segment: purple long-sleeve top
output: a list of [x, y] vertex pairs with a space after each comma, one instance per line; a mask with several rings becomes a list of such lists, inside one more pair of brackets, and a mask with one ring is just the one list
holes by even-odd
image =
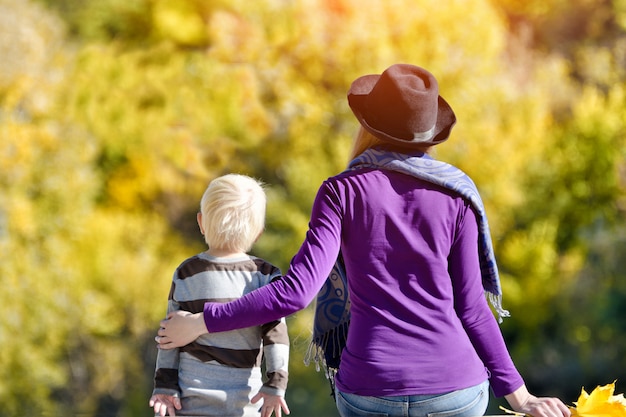
[[332, 268], [341, 249], [345, 264], [351, 299], [351, 319], [346, 346], [335, 384], [340, 391], [368, 396], [439, 394], [476, 385], [489, 378], [494, 394], [499, 397], [514, 392], [523, 382], [510, 357], [495, 317], [488, 305], [482, 288], [478, 254], [478, 231], [476, 217], [469, 203], [454, 192], [401, 173], [376, 169], [361, 169], [340, 174], [325, 181], [320, 188], [313, 205], [309, 229], [285, 276], [235, 301], [225, 304], [207, 303], [203, 311], [208, 332], [225, 331], [272, 321], [291, 314], [306, 307], [314, 299]]

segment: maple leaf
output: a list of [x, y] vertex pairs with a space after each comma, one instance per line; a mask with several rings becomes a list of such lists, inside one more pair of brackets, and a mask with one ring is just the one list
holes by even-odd
[[626, 417], [626, 400], [623, 394], [613, 395], [615, 387], [615, 382], [602, 386], [597, 386], [589, 395], [583, 387], [578, 401], [573, 403], [577, 406], [571, 409], [572, 417]]

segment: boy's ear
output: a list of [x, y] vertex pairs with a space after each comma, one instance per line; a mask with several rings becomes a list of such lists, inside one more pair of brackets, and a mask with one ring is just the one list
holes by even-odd
[[206, 234], [205, 233], [202, 221], [202, 214], [203, 213], [199, 212], [197, 214], [197, 222], [200, 229], [202, 235]]

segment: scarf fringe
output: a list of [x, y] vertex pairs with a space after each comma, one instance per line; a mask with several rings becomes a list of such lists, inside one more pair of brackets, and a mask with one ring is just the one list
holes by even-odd
[[510, 317], [510, 312], [504, 309], [502, 303], [502, 295], [495, 294], [487, 291], [484, 291], [487, 297], [495, 311], [498, 319], [498, 323], [503, 323], [503, 318]]
[[327, 378], [332, 378], [337, 371], [340, 357], [346, 341], [350, 322], [346, 321], [337, 325], [338, 326], [317, 337], [313, 338], [310, 343], [304, 358], [304, 364], [308, 367], [313, 361], [315, 364], [315, 368], [318, 373], [322, 368]]

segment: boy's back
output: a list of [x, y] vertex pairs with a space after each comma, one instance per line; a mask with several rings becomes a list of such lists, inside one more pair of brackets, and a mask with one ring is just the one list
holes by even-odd
[[[188, 415], [218, 416], [237, 415], [258, 415], [258, 407], [250, 403], [250, 399], [259, 391], [274, 395], [284, 395], [288, 379], [287, 369], [289, 342], [286, 325], [284, 319], [258, 327], [253, 327], [228, 332], [207, 334], [177, 351], [159, 351], [155, 381], [155, 393], [171, 394], [180, 389], [182, 404], [181, 414]], [[273, 279], [281, 276], [279, 269], [262, 259], [245, 255], [228, 258], [216, 258], [204, 252], [184, 261], [175, 271], [168, 302], [168, 311], [183, 310], [201, 313], [205, 301], [224, 302], [233, 300], [268, 283]], [[268, 381], [263, 385], [260, 366], [264, 356]]]

